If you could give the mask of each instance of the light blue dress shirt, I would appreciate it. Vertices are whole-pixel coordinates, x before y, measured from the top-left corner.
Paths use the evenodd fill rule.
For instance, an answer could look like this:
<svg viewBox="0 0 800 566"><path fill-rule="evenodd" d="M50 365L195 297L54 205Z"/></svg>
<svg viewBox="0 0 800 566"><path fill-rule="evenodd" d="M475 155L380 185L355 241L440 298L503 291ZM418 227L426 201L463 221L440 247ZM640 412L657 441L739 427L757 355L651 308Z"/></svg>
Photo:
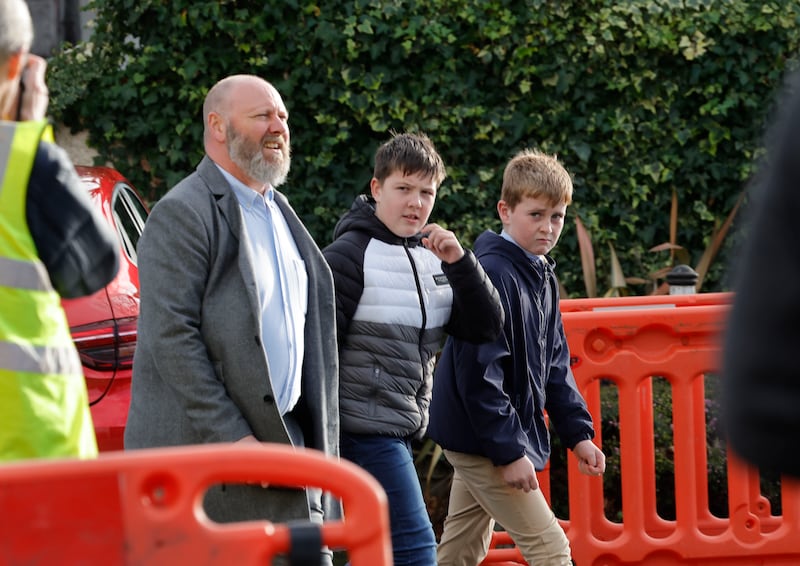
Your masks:
<svg viewBox="0 0 800 566"><path fill-rule="evenodd" d="M283 215L274 200L274 190L270 185L263 195L248 187L223 169L219 168L231 186L240 205L244 222L244 230L252 262L260 303L261 339L268 364L272 386L280 413L285 414L293 409L300 396L302 362L304 354L304 329L308 298L308 281L304 262L299 252Z"/></svg>

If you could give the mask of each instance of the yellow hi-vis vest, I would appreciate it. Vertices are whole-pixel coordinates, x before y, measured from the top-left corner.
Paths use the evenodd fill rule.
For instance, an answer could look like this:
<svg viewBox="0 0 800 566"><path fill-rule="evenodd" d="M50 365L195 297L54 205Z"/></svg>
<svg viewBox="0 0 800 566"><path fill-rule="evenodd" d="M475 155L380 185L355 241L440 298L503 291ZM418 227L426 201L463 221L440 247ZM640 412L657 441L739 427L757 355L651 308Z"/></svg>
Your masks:
<svg viewBox="0 0 800 566"><path fill-rule="evenodd" d="M48 127L44 121L18 122L0 121L0 283L0 461L39 458L71 457L90 458L97 455L97 446L88 404L88 396L80 362L58 294L53 288L45 267L39 258L26 218L27 188L37 148Z"/></svg>

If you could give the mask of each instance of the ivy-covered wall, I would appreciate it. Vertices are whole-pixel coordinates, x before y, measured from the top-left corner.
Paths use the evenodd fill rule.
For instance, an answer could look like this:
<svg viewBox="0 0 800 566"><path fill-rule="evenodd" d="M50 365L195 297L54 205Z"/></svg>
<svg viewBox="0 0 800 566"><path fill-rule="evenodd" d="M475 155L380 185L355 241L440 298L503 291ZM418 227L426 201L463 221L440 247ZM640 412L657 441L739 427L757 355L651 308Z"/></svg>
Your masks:
<svg viewBox="0 0 800 566"><path fill-rule="evenodd" d="M441 189L433 217L457 232L468 246L482 229L497 228L495 208L505 162L520 149L533 146L557 154L575 178L576 194L570 215L578 214L591 235L597 257L599 288L607 284L610 274L609 243L616 250L626 276L644 277L670 263L669 253L647 250L669 240L671 195L678 195L677 240L697 262L715 228L724 220L754 170L776 93L800 46L800 4L778 0L345 0L205 1L185 0L95 0L96 26L91 42L64 51L49 62L53 117L76 130L87 130L101 162L111 161L153 202L195 166L202 155L202 101L210 85L230 73L253 73L268 79L280 90L289 109L293 151L292 173L283 189L322 246L329 241L333 225L355 196L368 187L374 149L395 130L422 129L431 136L445 159L449 174ZM560 278L571 297L584 295L576 231L570 222L555 253ZM722 290L727 256L723 253L706 278L703 290Z"/></svg>

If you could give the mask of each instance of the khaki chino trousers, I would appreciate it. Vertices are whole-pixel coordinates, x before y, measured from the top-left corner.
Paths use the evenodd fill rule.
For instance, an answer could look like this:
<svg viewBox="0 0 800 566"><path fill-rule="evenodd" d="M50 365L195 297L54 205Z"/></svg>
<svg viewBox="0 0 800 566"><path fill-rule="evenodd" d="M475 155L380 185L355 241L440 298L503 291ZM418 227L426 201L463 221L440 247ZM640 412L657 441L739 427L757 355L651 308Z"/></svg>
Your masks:
<svg viewBox="0 0 800 566"><path fill-rule="evenodd" d="M438 566L476 566L487 556L495 520L507 531L527 562L532 566L571 566L569 541L540 490L534 490L528 493L508 486L503 480L498 468L487 458L463 453L445 450L444 454L454 469L448 512L437 554Z"/></svg>

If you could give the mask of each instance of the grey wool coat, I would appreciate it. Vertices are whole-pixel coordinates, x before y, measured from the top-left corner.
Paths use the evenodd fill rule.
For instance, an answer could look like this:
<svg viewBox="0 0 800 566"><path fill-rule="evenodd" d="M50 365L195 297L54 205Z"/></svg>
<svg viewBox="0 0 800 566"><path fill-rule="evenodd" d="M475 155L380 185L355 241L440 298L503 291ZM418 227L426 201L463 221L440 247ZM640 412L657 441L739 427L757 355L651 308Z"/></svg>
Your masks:
<svg viewBox="0 0 800 566"><path fill-rule="evenodd" d="M207 155L192 173L173 188L154 206L138 245L141 292L141 308L133 369L131 402L125 434L125 449L232 442L252 433L260 441L291 444L286 427L277 407L262 342L270 337L261 335L256 287L239 204L229 184ZM332 276L323 255L283 195L276 191L275 199L285 217L304 262L309 277L301 401L294 411L304 431L306 445L338 457L338 363L335 330L335 304ZM220 522L264 518L276 522L309 518L305 492L299 490L237 485L216 485L206 495L204 506L209 517ZM325 517L340 515L337 503L326 497Z"/></svg>

